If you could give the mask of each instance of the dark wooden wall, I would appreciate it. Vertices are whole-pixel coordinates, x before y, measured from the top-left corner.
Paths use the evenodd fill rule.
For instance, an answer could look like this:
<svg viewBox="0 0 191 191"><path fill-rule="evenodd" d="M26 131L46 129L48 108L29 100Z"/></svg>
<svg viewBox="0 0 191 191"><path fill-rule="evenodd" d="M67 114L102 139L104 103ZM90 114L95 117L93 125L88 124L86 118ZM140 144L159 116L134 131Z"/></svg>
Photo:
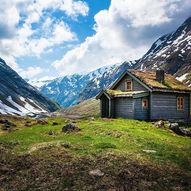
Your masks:
<svg viewBox="0 0 191 191"><path fill-rule="evenodd" d="M184 94L168 93L152 93L151 96L151 110L150 114L151 120L161 119L168 120L188 120L189 112L189 95ZM181 96L184 97L184 111L177 111L177 96Z"/></svg>
<svg viewBox="0 0 191 191"><path fill-rule="evenodd" d="M149 120L149 108L145 109L146 108L142 108L142 99L148 99L149 102L149 98L147 97L143 98L140 98L134 99L134 119L141 120Z"/></svg>
<svg viewBox="0 0 191 191"><path fill-rule="evenodd" d="M133 91L149 91L147 89L136 81L131 78L127 73L123 78L114 88L114 90L118 90L125 91L125 81L128 80L133 80Z"/></svg>
<svg viewBox="0 0 191 191"><path fill-rule="evenodd" d="M134 118L133 105L133 99L131 98L115 98L114 103L115 107L114 108L115 117L117 118L121 117L122 118L127 118L132 119Z"/></svg>

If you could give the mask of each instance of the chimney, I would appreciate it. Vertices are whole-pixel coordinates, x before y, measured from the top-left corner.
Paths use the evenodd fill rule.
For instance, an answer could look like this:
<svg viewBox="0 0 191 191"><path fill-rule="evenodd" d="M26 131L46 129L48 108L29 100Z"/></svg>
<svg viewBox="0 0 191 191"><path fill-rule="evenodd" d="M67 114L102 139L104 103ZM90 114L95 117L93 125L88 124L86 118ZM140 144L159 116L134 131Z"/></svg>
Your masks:
<svg viewBox="0 0 191 191"><path fill-rule="evenodd" d="M160 83L164 83L165 81L165 74L164 70L156 70L156 80Z"/></svg>

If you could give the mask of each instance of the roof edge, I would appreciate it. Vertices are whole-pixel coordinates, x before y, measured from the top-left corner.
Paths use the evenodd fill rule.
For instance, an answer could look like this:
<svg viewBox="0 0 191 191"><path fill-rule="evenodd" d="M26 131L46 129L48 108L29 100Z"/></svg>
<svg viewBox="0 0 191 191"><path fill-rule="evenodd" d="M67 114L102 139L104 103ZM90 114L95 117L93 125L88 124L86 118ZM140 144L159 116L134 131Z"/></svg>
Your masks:
<svg viewBox="0 0 191 191"><path fill-rule="evenodd" d="M152 91L151 87L150 87L139 79L139 78L132 73L131 74L131 70L126 70L126 71L122 73L120 77L113 82L113 84L108 88L112 89L117 85L126 74L130 75L130 77L131 77L143 86L149 91L152 92Z"/></svg>
<svg viewBox="0 0 191 191"><path fill-rule="evenodd" d="M110 100L111 98L109 94L103 89L101 92L100 90L100 92L96 97L97 100L100 99L100 98L103 94L107 96L106 97Z"/></svg>

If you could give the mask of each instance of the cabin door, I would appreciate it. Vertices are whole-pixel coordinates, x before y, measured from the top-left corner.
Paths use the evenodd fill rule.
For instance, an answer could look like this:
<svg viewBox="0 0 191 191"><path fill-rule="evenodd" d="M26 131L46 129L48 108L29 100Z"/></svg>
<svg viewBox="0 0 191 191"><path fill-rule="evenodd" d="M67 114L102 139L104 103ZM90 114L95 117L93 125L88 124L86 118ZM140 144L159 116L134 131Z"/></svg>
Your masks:
<svg viewBox="0 0 191 191"><path fill-rule="evenodd" d="M109 116L109 99L105 96L104 95L101 99L101 117L108 118Z"/></svg>

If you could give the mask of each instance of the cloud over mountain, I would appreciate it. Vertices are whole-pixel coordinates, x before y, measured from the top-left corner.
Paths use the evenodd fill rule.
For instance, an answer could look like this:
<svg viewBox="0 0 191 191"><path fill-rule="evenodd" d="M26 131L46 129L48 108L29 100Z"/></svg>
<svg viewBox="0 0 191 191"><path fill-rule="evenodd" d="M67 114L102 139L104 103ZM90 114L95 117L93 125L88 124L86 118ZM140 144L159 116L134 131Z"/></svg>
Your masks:
<svg viewBox="0 0 191 191"><path fill-rule="evenodd" d="M159 37L162 34L170 32L176 28L190 14L191 2L190 0L181 1L179 0L168 0L162 1L154 0L146 0L142 1L138 0L112 0L109 10L103 10L95 15L95 27L94 25L95 35L87 37L85 41L69 51L60 60L56 60L53 65L56 69L60 70L62 75L71 74L77 71L80 72L89 71L104 65L113 64L127 60L139 59L146 51L153 41Z"/></svg>

